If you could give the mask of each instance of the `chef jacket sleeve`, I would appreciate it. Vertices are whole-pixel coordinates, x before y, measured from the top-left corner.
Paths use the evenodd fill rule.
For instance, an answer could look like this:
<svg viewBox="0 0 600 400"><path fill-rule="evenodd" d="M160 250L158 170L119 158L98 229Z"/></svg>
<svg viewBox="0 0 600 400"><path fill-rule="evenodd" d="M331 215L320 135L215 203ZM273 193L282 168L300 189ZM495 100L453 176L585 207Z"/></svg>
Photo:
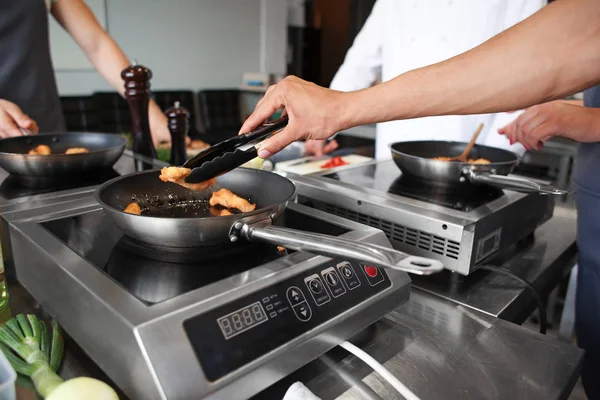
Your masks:
<svg viewBox="0 0 600 400"><path fill-rule="evenodd" d="M529 17L541 9L547 4L547 0L507 0L508 3L507 8L505 24L505 29L507 29Z"/></svg>
<svg viewBox="0 0 600 400"><path fill-rule="evenodd" d="M377 0L372 10L363 27L356 37L351 47L346 54L344 61L334 77L330 85L331 89L347 92L367 88L375 81L381 69L382 61L382 51L383 19L385 16L386 3L390 0Z"/></svg>

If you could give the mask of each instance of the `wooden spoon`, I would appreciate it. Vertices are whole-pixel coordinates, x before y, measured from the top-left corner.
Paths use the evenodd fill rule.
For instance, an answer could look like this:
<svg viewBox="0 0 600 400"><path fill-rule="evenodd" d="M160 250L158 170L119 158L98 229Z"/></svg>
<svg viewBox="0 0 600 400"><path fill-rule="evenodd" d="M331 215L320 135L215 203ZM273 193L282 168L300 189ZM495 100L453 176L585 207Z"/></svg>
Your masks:
<svg viewBox="0 0 600 400"><path fill-rule="evenodd" d="M483 123L480 123L477 129L473 135L471 140L468 144L463 153L458 156L450 158L449 161L453 161L468 162L468 156L470 153L479 135L483 128Z"/></svg>

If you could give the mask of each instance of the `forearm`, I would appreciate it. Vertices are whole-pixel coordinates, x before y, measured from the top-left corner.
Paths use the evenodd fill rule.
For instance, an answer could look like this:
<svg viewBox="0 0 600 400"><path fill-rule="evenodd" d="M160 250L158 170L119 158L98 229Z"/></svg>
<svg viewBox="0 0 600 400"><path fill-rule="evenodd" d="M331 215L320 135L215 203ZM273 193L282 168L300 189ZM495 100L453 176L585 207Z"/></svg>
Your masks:
<svg viewBox="0 0 600 400"><path fill-rule="evenodd" d="M130 62L115 42L107 35L101 42L96 50L87 55L97 70L110 85L124 97L124 83L121 74L122 70L129 66ZM160 108L151 100L150 111L160 111Z"/></svg>
<svg viewBox="0 0 600 400"><path fill-rule="evenodd" d="M596 0L560 0L546 7L537 14L470 51L441 63L409 72L381 85L345 95L342 116L342 128L370 123L427 116L487 113L516 110L574 93L600 82L600 74L597 67L600 63L600 52L597 47L600 40L600 3Z"/></svg>
<svg viewBox="0 0 600 400"><path fill-rule="evenodd" d="M580 106L584 106L584 104L583 100L575 99L569 99L567 100L561 100L562 102L573 105Z"/></svg>
<svg viewBox="0 0 600 400"><path fill-rule="evenodd" d="M124 83L121 74L122 70L129 66L130 62L125 55L111 38L107 34L96 49L87 56L94 65L97 70L111 86L124 97ZM167 127L167 119L158 105L152 100L150 100L149 109L149 121L155 139L155 143L168 140L164 132L158 132L158 127Z"/></svg>
<svg viewBox="0 0 600 400"><path fill-rule="evenodd" d="M100 74L114 90L123 96L124 94L124 83L121 77L121 72L130 65L130 61L111 38L106 35L106 37L99 41L99 42L95 49L91 50L87 53L89 59Z"/></svg>

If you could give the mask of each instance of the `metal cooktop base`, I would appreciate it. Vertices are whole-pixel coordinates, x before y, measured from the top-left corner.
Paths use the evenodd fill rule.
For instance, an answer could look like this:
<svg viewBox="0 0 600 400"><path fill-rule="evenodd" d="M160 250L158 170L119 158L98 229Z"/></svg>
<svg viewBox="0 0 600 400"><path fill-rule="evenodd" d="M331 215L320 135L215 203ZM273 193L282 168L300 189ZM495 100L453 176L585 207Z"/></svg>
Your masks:
<svg viewBox="0 0 600 400"><path fill-rule="evenodd" d="M245 260L225 275L217 272L231 268L229 263L190 264L180 265L116 253L120 235L89 192L67 203L49 202L33 209L21 202L0 216L10 231L12 257L18 280L48 312L55 316L67 332L130 398L159 399L210 398L245 399L259 392L362 330L408 299L410 292L410 279L407 274L396 271L374 270L358 263L330 259L301 252L270 258L257 264ZM297 229L313 229L355 240L391 246L384 234L379 230L296 204L291 204L284 215L286 226Z"/></svg>
<svg viewBox="0 0 600 400"><path fill-rule="evenodd" d="M464 275L469 275L482 264L492 259L500 252L526 238L540 225L552 217L555 203L552 196L504 191L488 188L474 191L472 186L462 189L438 187L404 178L392 160L342 168L336 172L301 176L292 174L284 174L296 184L299 203L383 230L395 249L415 255L437 259L443 262L446 268Z"/></svg>

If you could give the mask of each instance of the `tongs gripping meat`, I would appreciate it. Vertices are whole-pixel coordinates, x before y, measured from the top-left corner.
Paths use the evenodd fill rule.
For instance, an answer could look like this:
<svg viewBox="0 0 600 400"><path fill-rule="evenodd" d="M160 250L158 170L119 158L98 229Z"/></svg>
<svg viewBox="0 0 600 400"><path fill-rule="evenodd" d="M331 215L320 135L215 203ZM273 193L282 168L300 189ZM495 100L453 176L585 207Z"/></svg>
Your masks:
<svg viewBox="0 0 600 400"><path fill-rule="evenodd" d="M249 133L237 136L226 140L208 148L186 162L183 167L192 169L192 172L184 179L188 183L194 183L203 182L230 171L257 157L257 151L255 145L265 139L270 135L276 133L285 127L288 122L288 117L284 116L264 125Z"/></svg>

